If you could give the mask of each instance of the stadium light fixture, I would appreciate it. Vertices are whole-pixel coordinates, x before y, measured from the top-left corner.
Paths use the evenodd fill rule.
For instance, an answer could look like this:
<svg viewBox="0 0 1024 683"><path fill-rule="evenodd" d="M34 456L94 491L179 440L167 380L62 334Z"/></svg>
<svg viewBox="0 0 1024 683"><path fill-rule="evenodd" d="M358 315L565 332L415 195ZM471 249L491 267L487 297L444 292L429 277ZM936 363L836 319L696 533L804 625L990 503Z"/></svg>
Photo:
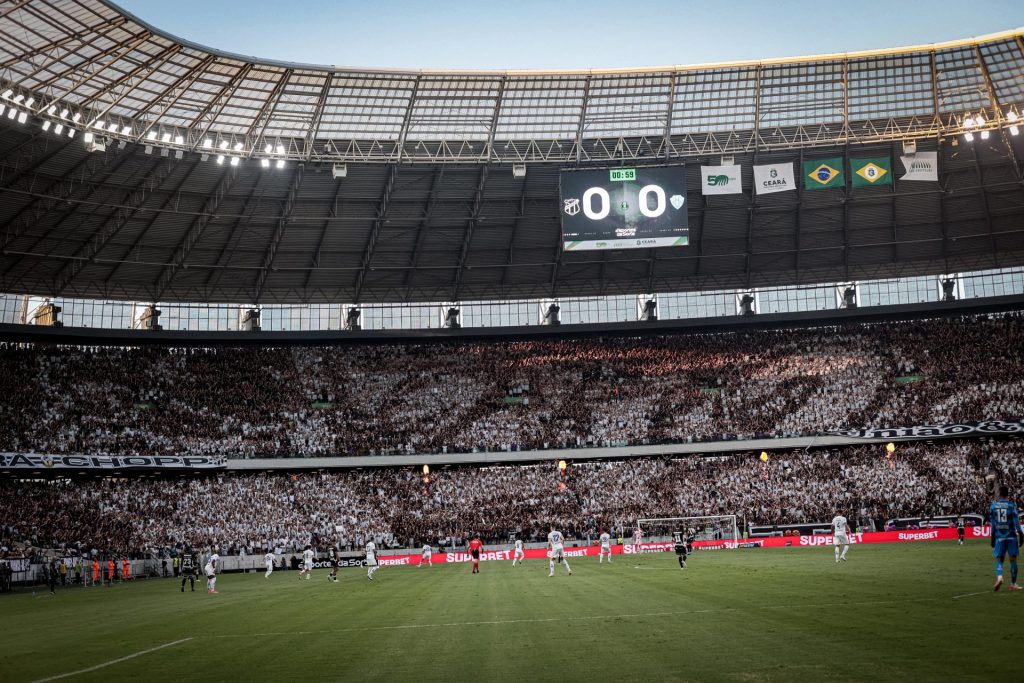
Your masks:
<svg viewBox="0 0 1024 683"><path fill-rule="evenodd" d="M277 161L276 166L277 169L284 169L286 164L285 160L281 159Z"/></svg>
<svg viewBox="0 0 1024 683"><path fill-rule="evenodd" d="M966 128L970 128L974 127L975 123L973 117L967 114L962 121L962 127Z"/></svg>
<svg viewBox="0 0 1024 683"><path fill-rule="evenodd" d="M974 134L970 132L966 132L964 135L964 140L968 142L973 142L974 138Z"/></svg>
<svg viewBox="0 0 1024 683"><path fill-rule="evenodd" d="M229 143L225 140L219 144L219 149L225 150L229 148Z"/></svg>
<svg viewBox="0 0 1024 683"><path fill-rule="evenodd" d="M0 116L2 116L3 115L6 108L6 105L0 104Z"/></svg>
<svg viewBox="0 0 1024 683"><path fill-rule="evenodd" d="M285 148L282 144L278 144L276 148L276 152L281 155L285 154Z"/></svg>
<svg viewBox="0 0 1024 683"><path fill-rule="evenodd" d="M25 103L26 108L31 108L34 104L35 100L31 96Z"/></svg>
<svg viewBox="0 0 1024 683"><path fill-rule="evenodd" d="M54 115L56 111L56 107L55 105L52 105L46 109L48 115Z"/></svg>
<svg viewBox="0 0 1024 683"><path fill-rule="evenodd" d="M26 123L27 119L27 112L22 111L24 112L20 112L17 118L18 123L22 124Z"/></svg>
<svg viewBox="0 0 1024 683"><path fill-rule="evenodd" d="M234 150L237 151L242 151L244 147L243 143L241 142L236 142L234 146Z"/></svg>
<svg viewBox="0 0 1024 683"><path fill-rule="evenodd" d="M20 104L24 99L24 95L22 94L17 94L13 99L13 100L16 104Z"/></svg>
<svg viewBox="0 0 1024 683"><path fill-rule="evenodd" d="M183 145L184 143L184 137L180 135L176 135L174 141L176 145Z"/></svg>
<svg viewBox="0 0 1024 683"><path fill-rule="evenodd" d="M54 128L54 132L59 135L63 132L63 128L64 128L63 124L58 123Z"/></svg>
<svg viewBox="0 0 1024 683"><path fill-rule="evenodd" d="M81 113L80 112L76 112L72 117L72 121L76 123L80 121L81 117Z"/></svg>
<svg viewBox="0 0 1024 683"><path fill-rule="evenodd" d="M975 124L980 127L981 126L985 125L986 121L984 117L980 114L979 115L975 117Z"/></svg>
<svg viewBox="0 0 1024 683"><path fill-rule="evenodd" d="M132 134L132 129L130 125L125 125L122 129L122 135L128 136Z"/></svg>
<svg viewBox="0 0 1024 683"><path fill-rule="evenodd" d="M1019 117L1016 111L1012 110L1006 113L1006 119L1012 123L1017 121Z"/></svg>
<svg viewBox="0 0 1024 683"><path fill-rule="evenodd" d="M157 137L157 135L156 131L151 130L147 135L147 140L151 141L155 141Z"/></svg>
<svg viewBox="0 0 1024 683"><path fill-rule="evenodd" d="M60 113L60 117L65 119L67 118L69 114L69 110L67 108L63 109L62 109Z"/></svg>
<svg viewBox="0 0 1024 683"><path fill-rule="evenodd" d="M48 131L52 123L48 120L44 120L42 124L41 125L42 129L44 132Z"/></svg>
<svg viewBox="0 0 1024 683"><path fill-rule="evenodd" d="M10 99L13 93L12 89L8 89L3 92L1 96L5 99Z"/></svg>
<svg viewBox="0 0 1024 683"><path fill-rule="evenodd" d="M1009 127L1009 131L1012 136L1018 136L1019 134L1019 127L1015 125Z"/></svg>
<svg viewBox="0 0 1024 683"><path fill-rule="evenodd" d="M77 131L73 128L68 128L67 134L69 138L74 138Z"/></svg>
<svg viewBox="0 0 1024 683"><path fill-rule="evenodd" d="M223 164L224 160L224 155L218 155L216 158L216 163L219 164Z"/></svg>
<svg viewBox="0 0 1024 683"><path fill-rule="evenodd" d="M986 140L989 139L990 134L988 130L984 130L986 131L982 131L980 136L982 140Z"/></svg>
<svg viewBox="0 0 1024 683"><path fill-rule="evenodd" d="M233 166L238 166L239 162L239 158L237 157L232 157L230 161L230 165Z"/></svg>
<svg viewBox="0 0 1024 683"><path fill-rule="evenodd" d="M85 143L89 143L93 142L94 138L94 134L90 131L86 131L84 134L83 139Z"/></svg>
<svg viewBox="0 0 1024 683"><path fill-rule="evenodd" d="M270 167L270 160L268 159L262 159L261 162L261 166L262 168L266 168Z"/></svg>
<svg viewBox="0 0 1024 683"><path fill-rule="evenodd" d="M17 111L13 106L9 108L8 113L8 118L13 120L17 115Z"/></svg>
<svg viewBox="0 0 1024 683"><path fill-rule="evenodd" d="M269 143L265 143L265 153L270 154L273 152L273 145Z"/></svg>
<svg viewBox="0 0 1024 683"><path fill-rule="evenodd" d="M166 143L170 143L171 141L171 135L172 134L164 132L162 136L162 142Z"/></svg>
<svg viewBox="0 0 1024 683"><path fill-rule="evenodd" d="M105 129L106 123L103 121L94 121L92 125L94 128L101 131Z"/></svg>

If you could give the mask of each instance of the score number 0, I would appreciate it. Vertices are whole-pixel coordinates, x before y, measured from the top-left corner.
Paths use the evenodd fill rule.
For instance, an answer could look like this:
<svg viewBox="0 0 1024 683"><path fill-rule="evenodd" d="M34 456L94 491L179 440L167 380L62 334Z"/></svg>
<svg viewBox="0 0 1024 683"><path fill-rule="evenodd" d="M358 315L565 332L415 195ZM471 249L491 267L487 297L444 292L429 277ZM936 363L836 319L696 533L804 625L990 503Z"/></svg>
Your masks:
<svg viewBox="0 0 1024 683"><path fill-rule="evenodd" d="M608 191L601 187L592 187L583 192L582 203L582 209L585 216L592 220L602 220L609 215L611 207L611 201ZM638 207L642 215L649 218L657 218L665 212L667 205L665 191L658 185L650 184L641 188L638 194ZM652 193L655 197L656 201L653 209L648 207L648 198ZM595 212L592 207L592 201L596 196L599 201L599 209Z"/></svg>

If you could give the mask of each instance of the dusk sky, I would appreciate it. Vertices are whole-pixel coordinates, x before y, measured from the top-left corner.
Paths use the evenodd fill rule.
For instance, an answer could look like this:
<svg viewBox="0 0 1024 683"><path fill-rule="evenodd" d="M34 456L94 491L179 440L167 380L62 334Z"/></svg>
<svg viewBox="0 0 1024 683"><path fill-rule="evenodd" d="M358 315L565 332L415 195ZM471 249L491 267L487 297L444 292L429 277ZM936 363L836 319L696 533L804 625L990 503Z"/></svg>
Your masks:
<svg viewBox="0 0 1024 683"><path fill-rule="evenodd" d="M640 3L600 0L523 0L515 3L454 1L418 2L403 0L368 2L309 0L287 3L264 0L175 0L118 0L122 7L161 29L182 38L230 52L276 60L348 66L453 69L536 69L595 68L703 63L850 51L928 43L971 37L1024 26L1024 1L1006 0L966 3L960 0L830 2L802 0L707 2L652 0Z"/></svg>

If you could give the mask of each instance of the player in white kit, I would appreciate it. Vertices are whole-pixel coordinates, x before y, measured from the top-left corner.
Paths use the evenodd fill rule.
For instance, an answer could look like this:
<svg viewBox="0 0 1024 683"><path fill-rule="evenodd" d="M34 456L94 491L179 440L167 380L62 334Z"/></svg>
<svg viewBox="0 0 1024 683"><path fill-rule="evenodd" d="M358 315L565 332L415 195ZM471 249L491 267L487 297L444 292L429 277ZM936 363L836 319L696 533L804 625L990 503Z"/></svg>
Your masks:
<svg viewBox="0 0 1024 683"><path fill-rule="evenodd" d="M299 573L300 580L304 573L308 581L311 577L311 573L313 568L313 561L314 553L309 545L307 545L303 553L303 563L302 568Z"/></svg>
<svg viewBox="0 0 1024 683"><path fill-rule="evenodd" d="M555 567L557 563L563 563L569 575L573 575L571 569L564 555L564 550L563 546L564 538L562 534L553 527L548 535L549 574L549 578L554 576Z"/></svg>
<svg viewBox="0 0 1024 683"><path fill-rule="evenodd" d="M269 578L273 572L274 568L275 555L272 550L265 554L265 559L266 569L265 578Z"/></svg>
<svg viewBox="0 0 1024 683"><path fill-rule="evenodd" d="M641 545L643 533L639 526L633 530L633 536L635 551L638 555L642 552Z"/></svg>
<svg viewBox="0 0 1024 683"><path fill-rule="evenodd" d="M374 542L370 541L365 545L367 569L367 576L369 580L373 580L373 574L378 570L378 562L376 554L376 546Z"/></svg>
<svg viewBox="0 0 1024 683"><path fill-rule="evenodd" d="M421 567L425 564L432 567L432 548L429 544L425 544L422 549L421 561L419 565Z"/></svg>
<svg viewBox="0 0 1024 683"><path fill-rule="evenodd" d="M850 530L847 519L841 515L836 515L831 522L833 531L835 559L837 563L841 561L846 561L846 556L849 546L849 532ZM840 555L839 545L844 545Z"/></svg>
<svg viewBox="0 0 1024 683"><path fill-rule="evenodd" d="M609 564L612 562L610 536L607 532L602 532L599 538L600 543L599 554L599 563L602 563L606 555Z"/></svg>
<svg viewBox="0 0 1024 683"><path fill-rule="evenodd" d="M219 561L219 554L213 553L204 568L207 578L207 590L208 594L216 594L216 573Z"/></svg>
<svg viewBox="0 0 1024 683"><path fill-rule="evenodd" d="M512 562L513 567L515 567L517 563L523 563L525 559L525 555L524 551L523 542L521 539L516 539L514 546L514 554Z"/></svg>

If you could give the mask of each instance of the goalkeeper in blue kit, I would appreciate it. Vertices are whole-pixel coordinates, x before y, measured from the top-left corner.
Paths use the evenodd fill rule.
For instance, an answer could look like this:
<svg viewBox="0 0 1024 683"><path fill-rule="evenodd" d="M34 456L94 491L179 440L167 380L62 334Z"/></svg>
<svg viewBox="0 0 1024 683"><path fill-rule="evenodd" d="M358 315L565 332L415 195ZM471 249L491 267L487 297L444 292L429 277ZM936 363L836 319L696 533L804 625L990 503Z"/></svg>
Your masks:
<svg viewBox="0 0 1024 683"><path fill-rule="evenodd" d="M1006 555L1010 555L1011 579L1011 591L1021 590L1017 584L1018 568L1018 559L1020 545L1024 544L1024 534L1021 530L1019 514L1015 504L1008 500L1009 490L1007 485L1001 485L999 489L999 498L991 504L989 513L991 528L991 543L995 560L996 581L994 587L994 591L999 591L1003 582L1003 563Z"/></svg>

